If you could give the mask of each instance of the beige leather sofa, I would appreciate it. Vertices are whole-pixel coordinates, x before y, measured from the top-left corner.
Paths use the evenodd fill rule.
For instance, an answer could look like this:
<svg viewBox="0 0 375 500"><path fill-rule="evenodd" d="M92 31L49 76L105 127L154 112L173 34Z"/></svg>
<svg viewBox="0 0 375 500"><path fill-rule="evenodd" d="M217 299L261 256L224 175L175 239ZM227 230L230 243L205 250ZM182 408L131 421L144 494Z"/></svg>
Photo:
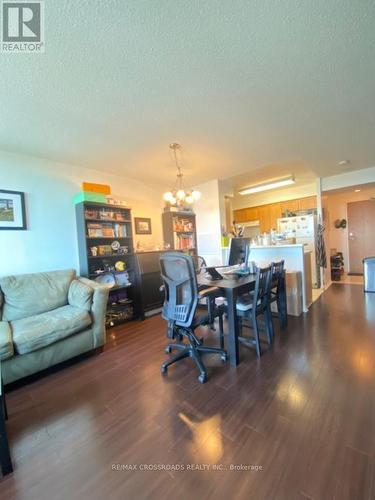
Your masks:
<svg viewBox="0 0 375 500"><path fill-rule="evenodd" d="M99 347L105 343L105 315L109 290L105 287L85 278L77 277L74 269L50 272L12 276L0 278L0 355L2 375L4 384L12 382Z"/></svg>

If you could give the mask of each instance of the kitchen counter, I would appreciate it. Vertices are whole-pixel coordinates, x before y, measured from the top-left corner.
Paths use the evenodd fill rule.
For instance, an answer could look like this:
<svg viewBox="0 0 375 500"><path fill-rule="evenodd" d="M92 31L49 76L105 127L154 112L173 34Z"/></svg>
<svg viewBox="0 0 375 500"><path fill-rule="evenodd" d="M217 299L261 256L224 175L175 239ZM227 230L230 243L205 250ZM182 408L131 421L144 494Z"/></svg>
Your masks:
<svg viewBox="0 0 375 500"><path fill-rule="evenodd" d="M262 249L262 248L266 249L272 248L270 249L287 248L304 248L304 252L307 253L312 251L308 249L306 249L305 245L301 244L277 244L275 245L250 245L250 248Z"/></svg>
<svg viewBox="0 0 375 500"><path fill-rule="evenodd" d="M267 266L272 262L283 260L286 271L300 271L302 275L302 305L303 311L307 312L311 302L311 290L312 286L311 279L311 259L310 257L311 251L306 249L303 244L288 244L284 245L278 245L256 246L250 245L249 261L255 261L257 265L263 266Z"/></svg>

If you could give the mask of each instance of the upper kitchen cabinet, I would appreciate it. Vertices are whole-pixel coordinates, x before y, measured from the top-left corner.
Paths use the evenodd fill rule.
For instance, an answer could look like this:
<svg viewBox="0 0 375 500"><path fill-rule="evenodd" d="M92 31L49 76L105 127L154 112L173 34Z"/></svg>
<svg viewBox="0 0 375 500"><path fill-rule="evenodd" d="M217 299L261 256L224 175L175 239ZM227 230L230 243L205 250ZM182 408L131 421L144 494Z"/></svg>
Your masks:
<svg viewBox="0 0 375 500"><path fill-rule="evenodd" d="M270 229L277 229L277 219L282 217L281 203L274 203L270 205L269 204L270 222Z"/></svg>
<svg viewBox="0 0 375 500"><path fill-rule="evenodd" d="M258 220L258 207L251 207L246 209L246 221L253 221Z"/></svg>
<svg viewBox="0 0 375 500"><path fill-rule="evenodd" d="M258 209L258 218L260 225L260 231L262 232L266 232L270 231L271 227L270 209L268 204L263 206L259 206Z"/></svg>
<svg viewBox="0 0 375 500"><path fill-rule="evenodd" d="M306 210L313 209L317 207L317 200L316 196L309 196L311 197L302 198L298 200L299 202L299 210Z"/></svg>
<svg viewBox="0 0 375 500"><path fill-rule="evenodd" d="M293 199L295 200L291 200L280 202L282 217L287 211L290 212L295 212L299 210L299 199Z"/></svg>
<svg viewBox="0 0 375 500"><path fill-rule="evenodd" d="M293 213L303 210L308 210L316 208L317 205L316 196L308 197L269 204L258 206L234 210L234 219L237 223L241 223L259 220L261 232L267 232L273 229L277 229L277 219L283 217L286 211Z"/></svg>

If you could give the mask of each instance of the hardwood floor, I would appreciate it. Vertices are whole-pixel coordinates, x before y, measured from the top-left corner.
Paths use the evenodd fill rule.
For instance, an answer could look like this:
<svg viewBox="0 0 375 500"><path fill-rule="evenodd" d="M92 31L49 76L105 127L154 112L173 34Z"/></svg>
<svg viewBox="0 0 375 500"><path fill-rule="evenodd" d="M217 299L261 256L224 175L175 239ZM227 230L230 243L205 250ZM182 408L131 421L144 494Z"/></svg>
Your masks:
<svg viewBox="0 0 375 500"><path fill-rule="evenodd" d="M166 343L164 321L158 317L112 329L104 352L7 393L9 420L7 425L15 472L0 482L0 497L8 500L171 499L279 499L284 500L375 499L375 294L364 294L359 286L333 284L313 305L309 313L300 318L290 318L287 332L281 332L276 328L276 343L257 360L254 351L241 347L241 364L235 369L214 357L205 359L209 369L209 380L204 386L197 382L198 371L189 359L172 366L166 378L159 373ZM185 470L140 471L141 464L183 466ZM256 466L262 470L230 470L231 465ZM126 465L134 465L139 470L115 470ZM213 333L202 330L203 335L216 341ZM214 465L220 465L227 470L214 470ZM203 470L186 470L196 465Z"/></svg>

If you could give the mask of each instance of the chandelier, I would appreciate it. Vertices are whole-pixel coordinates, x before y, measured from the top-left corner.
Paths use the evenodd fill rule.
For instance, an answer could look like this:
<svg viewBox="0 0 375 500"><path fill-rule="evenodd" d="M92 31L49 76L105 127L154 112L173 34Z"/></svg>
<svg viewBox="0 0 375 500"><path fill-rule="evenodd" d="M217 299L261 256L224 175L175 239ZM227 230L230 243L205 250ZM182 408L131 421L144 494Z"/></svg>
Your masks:
<svg viewBox="0 0 375 500"><path fill-rule="evenodd" d="M179 150L181 150L181 145L177 143L171 143L169 146L173 153L175 163L177 170L177 178L173 189L164 193L163 197L166 202L170 205L177 206L190 205L192 204L201 197L201 193L196 190L185 190L183 183L183 176L182 169L178 161L177 152Z"/></svg>

